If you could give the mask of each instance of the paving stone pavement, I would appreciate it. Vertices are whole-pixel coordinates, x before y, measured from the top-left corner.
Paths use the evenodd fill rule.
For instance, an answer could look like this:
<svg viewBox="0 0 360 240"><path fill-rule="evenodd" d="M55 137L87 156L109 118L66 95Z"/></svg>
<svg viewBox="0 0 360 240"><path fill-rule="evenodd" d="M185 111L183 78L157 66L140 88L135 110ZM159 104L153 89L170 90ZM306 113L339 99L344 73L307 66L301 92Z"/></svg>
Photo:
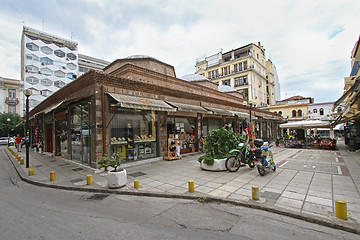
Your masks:
<svg viewBox="0 0 360 240"><path fill-rule="evenodd" d="M342 226L346 226L360 233L360 152L349 152L343 142L339 141L337 150L302 149L275 147L271 148L277 168L275 172L270 170L264 176L260 176L256 168L251 169L247 166L243 166L236 173L224 172L212 172L202 170L197 159L202 154L192 154L184 155L182 159L173 161L166 161L159 158L123 164L122 167L126 168L128 176L127 185L116 191L120 192L139 194L143 193L174 197L191 197L191 196L216 199L233 203L249 203L250 208L258 206L263 209L277 209L283 213L290 213L296 216L307 216L303 219L318 219ZM65 188L94 191L107 189L107 173L102 170L94 169L72 161L46 154L30 151L30 167L34 168L34 176L28 176L28 169L15 160L8 150L3 148L24 179L29 179L34 183L58 186ZM348 221L335 218L335 200L342 200L347 201ZM251 199L253 186L259 187L261 197L258 202ZM188 193L188 180L193 180L195 184L195 193ZM86 175L92 175L93 185L86 185ZM56 180L50 182L50 171L56 171ZM139 180L140 188L135 190L133 180ZM25 148L19 155L25 158Z"/></svg>

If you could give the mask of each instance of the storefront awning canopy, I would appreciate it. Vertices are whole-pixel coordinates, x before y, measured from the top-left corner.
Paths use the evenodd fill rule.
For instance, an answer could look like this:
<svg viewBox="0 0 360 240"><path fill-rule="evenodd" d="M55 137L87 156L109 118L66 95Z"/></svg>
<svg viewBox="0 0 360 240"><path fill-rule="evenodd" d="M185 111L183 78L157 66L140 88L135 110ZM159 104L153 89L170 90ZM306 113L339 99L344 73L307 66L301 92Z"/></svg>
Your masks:
<svg viewBox="0 0 360 240"><path fill-rule="evenodd" d="M236 116L240 118L247 119L249 119L249 114L247 113L235 111L229 111L232 113Z"/></svg>
<svg viewBox="0 0 360 240"><path fill-rule="evenodd" d="M203 113L210 113L211 115L211 112L205 109L200 106L186 104L182 103L168 102L167 103L177 108L178 111L190 112Z"/></svg>
<svg viewBox="0 0 360 240"><path fill-rule="evenodd" d="M329 121L311 120L313 121L303 121L293 122L282 124L281 123L280 128L327 128L331 127L331 125Z"/></svg>
<svg viewBox="0 0 360 240"><path fill-rule="evenodd" d="M125 108L132 108L146 110L162 111L171 112L175 112L177 108L174 108L166 103L166 102L159 100L152 99L141 97L125 95L110 93L108 93L111 97L117 101L119 106Z"/></svg>
<svg viewBox="0 0 360 240"><path fill-rule="evenodd" d="M203 107L213 112L213 114L223 115L228 116L233 116L235 115L231 112L223 109L214 108L210 107Z"/></svg>

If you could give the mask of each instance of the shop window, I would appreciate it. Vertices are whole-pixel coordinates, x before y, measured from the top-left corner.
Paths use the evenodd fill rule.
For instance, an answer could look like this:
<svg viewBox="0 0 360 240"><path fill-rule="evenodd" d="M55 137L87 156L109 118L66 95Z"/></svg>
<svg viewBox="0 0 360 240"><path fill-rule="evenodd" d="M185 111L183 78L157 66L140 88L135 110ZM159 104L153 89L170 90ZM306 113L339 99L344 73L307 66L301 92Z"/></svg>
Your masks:
<svg viewBox="0 0 360 240"><path fill-rule="evenodd" d="M152 158L157 156L156 129L157 117L155 111L137 110L139 111L128 109L112 109L113 118L110 125L111 131L111 146L112 152L120 152L122 159L133 160Z"/></svg>
<svg viewBox="0 0 360 240"><path fill-rule="evenodd" d="M50 48L46 46L42 46L44 47L41 47L41 51L46 54L48 55L53 53L53 50Z"/></svg>
<svg viewBox="0 0 360 240"><path fill-rule="evenodd" d="M320 115L324 115L324 109L322 108L320 108L319 113L320 111Z"/></svg>
<svg viewBox="0 0 360 240"><path fill-rule="evenodd" d="M71 141L72 153L71 155L73 160L77 161L83 164L90 164L91 148L91 140L90 117L90 103L82 103L71 109Z"/></svg>
<svg viewBox="0 0 360 240"><path fill-rule="evenodd" d="M33 43L28 43L26 44L26 48L27 48L32 51L38 51L39 50L39 46Z"/></svg>
<svg viewBox="0 0 360 240"><path fill-rule="evenodd" d="M64 58L65 57L65 53L61 50L56 50L54 51L54 55L55 55L60 58Z"/></svg>
<svg viewBox="0 0 360 240"><path fill-rule="evenodd" d="M292 117L296 117L296 110L292 110Z"/></svg>
<svg viewBox="0 0 360 240"><path fill-rule="evenodd" d="M168 134L168 138L177 138L179 139L180 151L181 154L195 151L195 124L196 118L187 117L169 117L167 120Z"/></svg>

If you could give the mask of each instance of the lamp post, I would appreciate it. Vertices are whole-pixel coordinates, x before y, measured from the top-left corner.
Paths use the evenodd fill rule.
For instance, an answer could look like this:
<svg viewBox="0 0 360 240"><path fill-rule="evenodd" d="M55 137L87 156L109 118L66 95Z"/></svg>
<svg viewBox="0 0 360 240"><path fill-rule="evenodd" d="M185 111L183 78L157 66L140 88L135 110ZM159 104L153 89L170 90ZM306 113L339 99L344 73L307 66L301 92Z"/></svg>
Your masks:
<svg viewBox="0 0 360 240"><path fill-rule="evenodd" d="M26 147L26 168L29 168L29 143L30 145L29 136L29 97L31 96L32 92L31 90L25 88L24 93L26 97L26 124L25 128L26 128L25 132L26 136L25 135Z"/></svg>
<svg viewBox="0 0 360 240"><path fill-rule="evenodd" d="M10 118L7 118L7 126L8 140L8 148L10 146L9 139L9 132L10 132L9 128L9 124L11 120Z"/></svg>
<svg viewBox="0 0 360 240"><path fill-rule="evenodd" d="M257 105L256 104L256 102L252 100L249 100L249 107L250 105L249 110L249 116L250 130L252 134L251 123L252 107L253 106ZM247 101L243 101L243 105L246 106L247 106L248 102Z"/></svg>

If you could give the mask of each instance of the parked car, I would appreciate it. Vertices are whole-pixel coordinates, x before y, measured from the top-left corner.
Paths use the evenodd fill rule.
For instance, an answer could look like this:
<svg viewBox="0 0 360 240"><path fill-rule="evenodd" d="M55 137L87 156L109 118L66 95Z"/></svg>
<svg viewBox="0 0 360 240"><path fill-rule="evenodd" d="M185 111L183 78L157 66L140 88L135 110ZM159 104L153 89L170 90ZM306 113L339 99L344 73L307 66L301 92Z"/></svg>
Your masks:
<svg viewBox="0 0 360 240"><path fill-rule="evenodd" d="M0 137L0 145L7 145L9 142L10 146L14 146L15 145L15 141L14 138L10 137L9 138L7 137Z"/></svg>

